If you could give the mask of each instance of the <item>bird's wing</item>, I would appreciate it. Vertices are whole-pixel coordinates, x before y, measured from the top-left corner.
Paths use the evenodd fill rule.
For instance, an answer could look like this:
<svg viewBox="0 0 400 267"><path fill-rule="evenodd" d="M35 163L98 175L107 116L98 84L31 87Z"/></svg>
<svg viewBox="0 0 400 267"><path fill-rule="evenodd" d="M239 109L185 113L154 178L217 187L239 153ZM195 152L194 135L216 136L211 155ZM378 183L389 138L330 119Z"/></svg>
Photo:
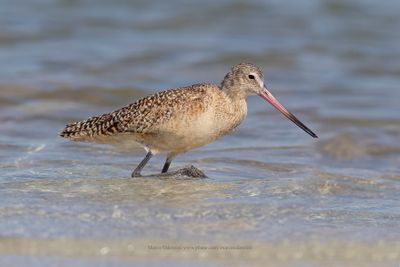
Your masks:
<svg viewBox="0 0 400 267"><path fill-rule="evenodd" d="M128 109L121 112L124 130L126 131L138 133L150 133L159 130L159 126L173 119L179 119L182 114L191 114L194 112L204 110L205 107L210 100L207 91L210 90L210 85L206 84L196 84L191 86L170 90L160 92L141 99L126 108Z"/></svg>
<svg viewBox="0 0 400 267"><path fill-rule="evenodd" d="M128 132L137 133L150 133L154 131L160 123L166 122L177 116L182 112L194 111L192 109L203 109L209 99L206 91L219 89L216 85L208 84L195 84L195 85L159 92L149 96L142 98L135 102L129 105L110 113L92 117L86 120L72 123L67 125L60 134L62 137L69 138L73 140L83 140L93 138L98 136L111 135Z"/></svg>

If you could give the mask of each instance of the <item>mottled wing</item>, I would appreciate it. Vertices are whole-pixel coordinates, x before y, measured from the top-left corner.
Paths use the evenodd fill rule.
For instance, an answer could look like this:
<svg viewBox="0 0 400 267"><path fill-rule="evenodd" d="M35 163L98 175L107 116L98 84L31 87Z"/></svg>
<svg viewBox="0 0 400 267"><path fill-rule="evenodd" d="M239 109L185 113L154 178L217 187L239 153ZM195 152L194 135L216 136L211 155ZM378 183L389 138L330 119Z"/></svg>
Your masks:
<svg viewBox="0 0 400 267"><path fill-rule="evenodd" d="M207 95L206 91L212 87L216 87L215 85L203 84L198 84L187 87L184 87L176 89L159 92L150 96L141 99L114 112L93 117L86 120L69 124L64 128L60 135L77 141L95 138L99 136L105 136L128 132L135 133L150 133L156 131L159 125L171 119L180 112L186 112L190 109L196 108L201 109L205 104Z"/></svg>
<svg viewBox="0 0 400 267"><path fill-rule="evenodd" d="M207 90L211 87L208 85L200 84L190 86L171 90L163 91L137 101L128 113L132 114L125 122L124 127L126 131L137 133L153 133L159 131L162 126L172 120L179 120L180 115L193 113L194 111L203 109L208 99Z"/></svg>

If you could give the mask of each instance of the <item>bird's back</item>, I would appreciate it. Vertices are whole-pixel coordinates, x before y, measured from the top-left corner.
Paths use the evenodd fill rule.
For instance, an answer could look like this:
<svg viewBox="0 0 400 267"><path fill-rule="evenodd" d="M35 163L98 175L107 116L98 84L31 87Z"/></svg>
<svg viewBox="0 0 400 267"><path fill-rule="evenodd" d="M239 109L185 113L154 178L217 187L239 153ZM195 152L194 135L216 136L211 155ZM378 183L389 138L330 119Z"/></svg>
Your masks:
<svg viewBox="0 0 400 267"><path fill-rule="evenodd" d="M116 111L98 116L92 117L86 120L67 124L59 136L71 139L75 141L92 140L100 139L105 140L109 137L114 135L123 133L144 134L153 133L159 131L165 124L170 125L172 118L182 113L187 115L202 112L210 102L213 94L221 89L217 86L212 84L195 84L195 85L159 92L141 99Z"/></svg>

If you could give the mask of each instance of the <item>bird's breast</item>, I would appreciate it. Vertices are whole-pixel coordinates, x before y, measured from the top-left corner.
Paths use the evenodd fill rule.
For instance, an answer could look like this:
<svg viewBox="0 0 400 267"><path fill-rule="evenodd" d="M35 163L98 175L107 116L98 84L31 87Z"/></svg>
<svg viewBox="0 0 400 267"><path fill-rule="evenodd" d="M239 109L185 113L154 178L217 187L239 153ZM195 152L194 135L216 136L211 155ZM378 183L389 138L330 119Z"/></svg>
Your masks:
<svg viewBox="0 0 400 267"><path fill-rule="evenodd" d="M208 102L204 102L195 107L192 105L187 109L183 109L175 112L172 118L158 125L151 134L147 134L143 135L143 142L155 151L162 152L170 152L181 153L189 150L198 147L208 144L229 133L243 121L247 112L247 106L245 100L234 102L222 96L215 97L215 98Z"/></svg>
<svg viewBox="0 0 400 267"><path fill-rule="evenodd" d="M244 100L238 103L224 103L227 105L219 105L210 107L195 116L183 116L181 120L177 122L176 129L180 129L178 136L176 136L179 144L178 147L182 146L182 150L186 151L192 148L202 146L208 144L229 133L239 125L244 119L247 113L247 106Z"/></svg>

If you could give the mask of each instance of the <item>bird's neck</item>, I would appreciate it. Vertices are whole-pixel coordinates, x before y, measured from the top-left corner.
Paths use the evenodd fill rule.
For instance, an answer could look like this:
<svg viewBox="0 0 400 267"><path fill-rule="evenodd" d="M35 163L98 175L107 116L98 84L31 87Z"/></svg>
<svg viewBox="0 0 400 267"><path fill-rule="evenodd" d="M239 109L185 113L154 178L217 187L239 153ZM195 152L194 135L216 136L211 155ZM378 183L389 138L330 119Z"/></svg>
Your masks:
<svg viewBox="0 0 400 267"><path fill-rule="evenodd" d="M232 95L232 91L222 89L220 96L218 103L215 107L215 114L219 114L217 116L216 128L219 133L218 135L221 136L231 131L239 125L243 121L246 116L247 112L247 106L246 99L233 94Z"/></svg>
<svg viewBox="0 0 400 267"><path fill-rule="evenodd" d="M245 100L247 96L240 88L233 86L230 87L226 86L221 86L222 90L231 100L235 102Z"/></svg>
<svg viewBox="0 0 400 267"><path fill-rule="evenodd" d="M234 117L238 116L240 117L240 121L246 116L247 112L247 108L246 97L241 90L235 90L235 88L226 88L222 87L222 91L226 100L225 103L225 110L229 111L230 113L235 114Z"/></svg>

